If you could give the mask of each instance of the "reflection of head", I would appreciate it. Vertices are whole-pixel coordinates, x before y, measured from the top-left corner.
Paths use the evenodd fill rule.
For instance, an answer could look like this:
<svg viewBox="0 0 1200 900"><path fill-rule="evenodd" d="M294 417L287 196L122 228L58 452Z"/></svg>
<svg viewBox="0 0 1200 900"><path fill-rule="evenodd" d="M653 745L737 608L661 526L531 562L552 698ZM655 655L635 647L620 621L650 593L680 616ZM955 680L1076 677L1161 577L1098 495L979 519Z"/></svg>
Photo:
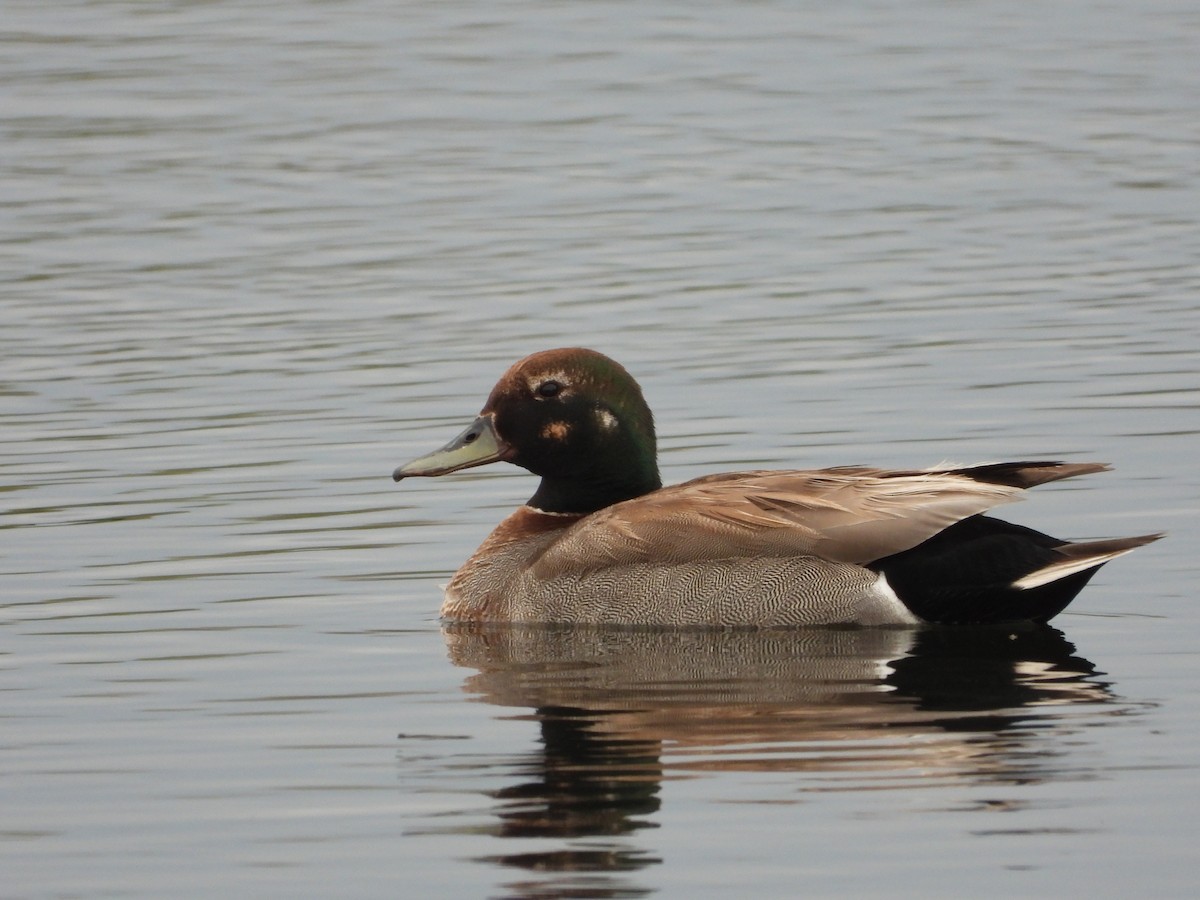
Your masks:
<svg viewBox="0 0 1200 900"><path fill-rule="evenodd" d="M549 836L612 835L628 833L647 825L633 817L654 814L659 808L658 792L662 774L657 740L628 740L594 729L596 714L580 709L547 707L537 710L544 750L540 766L529 771L530 779L499 791L494 795L503 802L499 811L503 835L527 837Z"/></svg>

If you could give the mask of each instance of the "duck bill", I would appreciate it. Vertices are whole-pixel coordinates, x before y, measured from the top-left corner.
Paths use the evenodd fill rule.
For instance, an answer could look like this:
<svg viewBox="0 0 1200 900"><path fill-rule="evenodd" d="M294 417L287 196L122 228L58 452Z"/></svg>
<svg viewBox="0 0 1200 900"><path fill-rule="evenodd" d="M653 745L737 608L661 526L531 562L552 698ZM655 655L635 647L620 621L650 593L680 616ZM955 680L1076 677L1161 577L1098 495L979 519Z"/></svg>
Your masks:
<svg viewBox="0 0 1200 900"><path fill-rule="evenodd" d="M418 476L437 476L506 459L510 448L496 433L492 415L481 415L459 435L437 451L418 458L394 470L393 479L397 482L407 477Z"/></svg>

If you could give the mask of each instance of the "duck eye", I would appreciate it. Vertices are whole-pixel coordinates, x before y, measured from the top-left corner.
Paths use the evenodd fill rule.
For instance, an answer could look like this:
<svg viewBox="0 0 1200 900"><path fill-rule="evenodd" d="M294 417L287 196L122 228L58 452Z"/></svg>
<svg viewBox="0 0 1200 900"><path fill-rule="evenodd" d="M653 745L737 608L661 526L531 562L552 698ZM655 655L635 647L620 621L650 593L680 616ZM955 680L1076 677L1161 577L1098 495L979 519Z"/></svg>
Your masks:
<svg viewBox="0 0 1200 900"><path fill-rule="evenodd" d="M550 398L555 396L561 391L561 384L554 380L547 380L538 385L536 392L541 398Z"/></svg>

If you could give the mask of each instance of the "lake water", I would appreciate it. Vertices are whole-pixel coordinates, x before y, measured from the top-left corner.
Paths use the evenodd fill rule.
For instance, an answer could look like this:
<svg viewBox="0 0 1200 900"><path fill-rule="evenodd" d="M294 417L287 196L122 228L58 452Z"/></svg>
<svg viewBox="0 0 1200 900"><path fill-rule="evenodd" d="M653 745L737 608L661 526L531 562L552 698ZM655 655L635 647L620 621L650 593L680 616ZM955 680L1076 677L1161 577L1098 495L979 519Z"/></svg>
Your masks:
<svg viewBox="0 0 1200 900"><path fill-rule="evenodd" d="M0 622L0 866L3 897L399 896L460 898L1192 896L1196 881L1194 811L1200 802L1197 584L1200 494L1200 11L1194 3L757 3L44 2L9 0L0 30L0 452L3 456ZM1069 538L1169 531L1169 537L1107 567L1051 630L1001 632L817 631L766 635L441 628L438 587L502 515L533 492L532 478L502 467L393 486L391 468L457 434L506 365L531 350L580 343L618 357L641 381L657 416L667 481L743 466L910 465L1037 457L1111 461L1115 472L1040 489L1008 517Z"/></svg>

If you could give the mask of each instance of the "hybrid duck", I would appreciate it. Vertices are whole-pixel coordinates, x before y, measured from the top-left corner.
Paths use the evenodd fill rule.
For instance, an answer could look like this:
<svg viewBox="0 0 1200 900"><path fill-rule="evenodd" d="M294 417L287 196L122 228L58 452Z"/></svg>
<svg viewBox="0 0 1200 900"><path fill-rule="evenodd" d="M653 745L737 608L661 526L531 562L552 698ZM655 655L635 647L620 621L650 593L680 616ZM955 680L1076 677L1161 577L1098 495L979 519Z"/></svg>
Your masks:
<svg viewBox="0 0 1200 900"><path fill-rule="evenodd" d="M893 471L862 466L721 473L663 488L657 465L654 420L635 379L617 362L591 349L567 348L538 352L515 363L496 384L478 417L445 447L396 468L393 479L444 474L501 460L520 466L542 478L532 498L501 522L449 581L440 614L449 620L679 626L735 626L979 624L1027 621L1044 623L1063 610L1103 564L1162 536L1160 534L1071 543L982 514L1036 485L1108 469L1106 464L1030 461Z"/></svg>

